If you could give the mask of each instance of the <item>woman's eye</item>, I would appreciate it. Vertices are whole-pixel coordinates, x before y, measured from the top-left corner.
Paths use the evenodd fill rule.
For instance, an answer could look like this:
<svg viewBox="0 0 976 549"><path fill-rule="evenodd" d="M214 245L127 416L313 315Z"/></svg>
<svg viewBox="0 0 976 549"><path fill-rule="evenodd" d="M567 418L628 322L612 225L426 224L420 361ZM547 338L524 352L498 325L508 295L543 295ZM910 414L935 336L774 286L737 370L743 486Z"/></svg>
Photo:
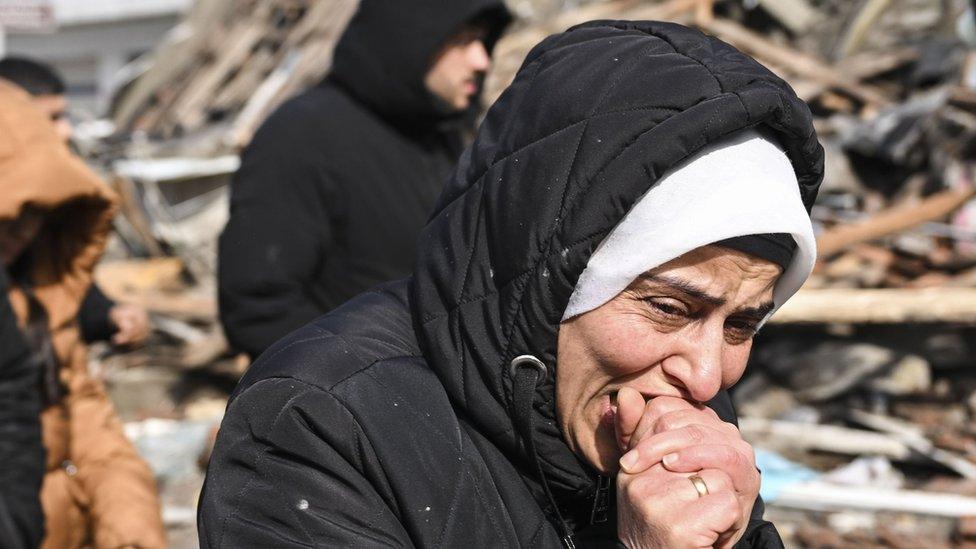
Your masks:
<svg viewBox="0 0 976 549"><path fill-rule="evenodd" d="M754 337L757 332L758 324L754 322L742 321L731 321L726 323L726 327L727 339L732 343L741 343Z"/></svg>
<svg viewBox="0 0 976 549"><path fill-rule="evenodd" d="M685 308L681 305L670 300L668 301L651 299L647 302L654 308L668 316L678 317L681 316L686 316L687 313Z"/></svg>

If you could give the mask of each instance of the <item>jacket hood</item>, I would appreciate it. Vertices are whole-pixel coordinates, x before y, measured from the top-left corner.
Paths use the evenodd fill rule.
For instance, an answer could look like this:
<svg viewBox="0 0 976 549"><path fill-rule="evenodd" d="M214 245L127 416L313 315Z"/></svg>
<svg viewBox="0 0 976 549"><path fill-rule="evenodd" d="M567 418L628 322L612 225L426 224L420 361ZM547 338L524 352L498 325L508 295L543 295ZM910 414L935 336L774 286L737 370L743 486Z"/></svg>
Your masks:
<svg viewBox="0 0 976 549"><path fill-rule="evenodd" d="M27 205L45 211L45 222L40 234L25 255L31 254L30 277L38 298L45 306L53 327L73 320L91 280L91 273L104 249L114 211L114 193L60 140L50 122L32 103L28 95L13 85L0 80L0 221L16 219Z"/></svg>
<svg viewBox="0 0 976 549"><path fill-rule="evenodd" d="M438 48L464 24L477 18L484 18L490 26L486 43L489 53L512 18L502 0L413 0L409 2L396 2L389 0L362 0L359 8L336 47L330 78L344 87L372 110L385 118L407 120L448 118L457 114L445 109L437 98L425 88L424 79Z"/></svg>
<svg viewBox="0 0 976 549"><path fill-rule="evenodd" d="M589 494L596 474L568 449L555 418L554 368L559 323L574 288L592 252L635 203L664 174L711 143L747 128L757 128L778 139L796 172L804 205L809 212L823 177L823 151L816 138L809 109L779 77L722 41L676 24L656 22L595 21L547 38L529 53L514 82L489 111L472 146L464 154L420 240L417 264L411 286L411 304L421 349L462 415L516 461L528 459L513 422L513 377L508 366L515 356L532 355L544 361L551 375L536 387L532 437L548 481L562 501Z"/></svg>

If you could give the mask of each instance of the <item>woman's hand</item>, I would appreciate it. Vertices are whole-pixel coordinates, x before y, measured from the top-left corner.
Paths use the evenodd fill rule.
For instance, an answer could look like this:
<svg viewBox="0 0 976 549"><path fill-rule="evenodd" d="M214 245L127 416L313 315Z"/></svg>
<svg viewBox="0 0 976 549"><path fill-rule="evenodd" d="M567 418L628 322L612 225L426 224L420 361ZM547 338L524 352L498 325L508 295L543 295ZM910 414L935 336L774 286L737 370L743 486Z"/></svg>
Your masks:
<svg viewBox="0 0 976 549"><path fill-rule="evenodd" d="M760 478L751 446L742 439L738 429L722 420L710 409L679 398L657 397L646 402L637 391L624 387L617 394L617 439L624 454L618 479L619 535L628 547L730 547L743 535L759 490ZM689 477L695 474L702 476L709 493L701 497Z"/></svg>
<svg viewBox="0 0 976 549"><path fill-rule="evenodd" d="M709 493L700 497L694 484L687 478L691 475L671 472L659 463L636 475L621 472L618 476L618 537L629 548L703 548L732 546L734 527L741 518L741 511L729 475L715 468L697 472L708 487Z"/></svg>

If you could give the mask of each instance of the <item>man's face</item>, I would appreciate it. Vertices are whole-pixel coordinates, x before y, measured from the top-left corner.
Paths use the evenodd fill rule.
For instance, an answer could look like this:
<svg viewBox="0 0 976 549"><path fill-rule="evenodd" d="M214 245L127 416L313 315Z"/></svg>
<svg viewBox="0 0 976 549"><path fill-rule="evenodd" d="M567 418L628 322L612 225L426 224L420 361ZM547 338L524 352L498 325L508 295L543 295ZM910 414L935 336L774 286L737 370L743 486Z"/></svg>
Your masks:
<svg viewBox="0 0 976 549"><path fill-rule="evenodd" d="M557 411L563 434L573 451L603 472L615 472L620 455L614 434L616 391L626 386L641 392L646 400L659 396L671 396L704 403L738 381L745 369L755 329L773 307L772 292L782 270L774 263L718 246L704 246L646 273L613 299L598 308L563 322L559 328L556 376Z"/></svg>
<svg viewBox="0 0 976 549"><path fill-rule="evenodd" d="M55 126L56 131L63 141L68 142L71 138L73 134L73 127L67 112L68 104L66 97L63 95L41 95L33 97L34 103L41 108L43 112L47 115Z"/></svg>
<svg viewBox="0 0 976 549"><path fill-rule="evenodd" d="M469 107L473 98L479 91L481 76L490 68L491 60L484 42L488 30L480 26L466 26L446 41L435 56L431 67L425 77L425 85L427 89L457 111L463 111Z"/></svg>
<svg viewBox="0 0 976 549"><path fill-rule="evenodd" d="M25 209L15 220L0 221L0 258L7 267L14 263L33 242L42 228L44 219L43 213L34 209Z"/></svg>

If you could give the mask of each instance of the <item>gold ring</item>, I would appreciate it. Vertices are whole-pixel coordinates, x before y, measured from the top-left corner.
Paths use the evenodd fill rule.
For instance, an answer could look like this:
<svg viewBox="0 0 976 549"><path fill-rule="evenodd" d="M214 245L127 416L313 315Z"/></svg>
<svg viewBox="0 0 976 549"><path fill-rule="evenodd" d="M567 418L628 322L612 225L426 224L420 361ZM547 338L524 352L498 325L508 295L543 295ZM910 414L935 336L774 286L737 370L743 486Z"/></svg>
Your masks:
<svg viewBox="0 0 976 549"><path fill-rule="evenodd" d="M702 477L698 475L693 475L688 477L698 494L699 498L708 495L709 491L707 485Z"/></svg>

